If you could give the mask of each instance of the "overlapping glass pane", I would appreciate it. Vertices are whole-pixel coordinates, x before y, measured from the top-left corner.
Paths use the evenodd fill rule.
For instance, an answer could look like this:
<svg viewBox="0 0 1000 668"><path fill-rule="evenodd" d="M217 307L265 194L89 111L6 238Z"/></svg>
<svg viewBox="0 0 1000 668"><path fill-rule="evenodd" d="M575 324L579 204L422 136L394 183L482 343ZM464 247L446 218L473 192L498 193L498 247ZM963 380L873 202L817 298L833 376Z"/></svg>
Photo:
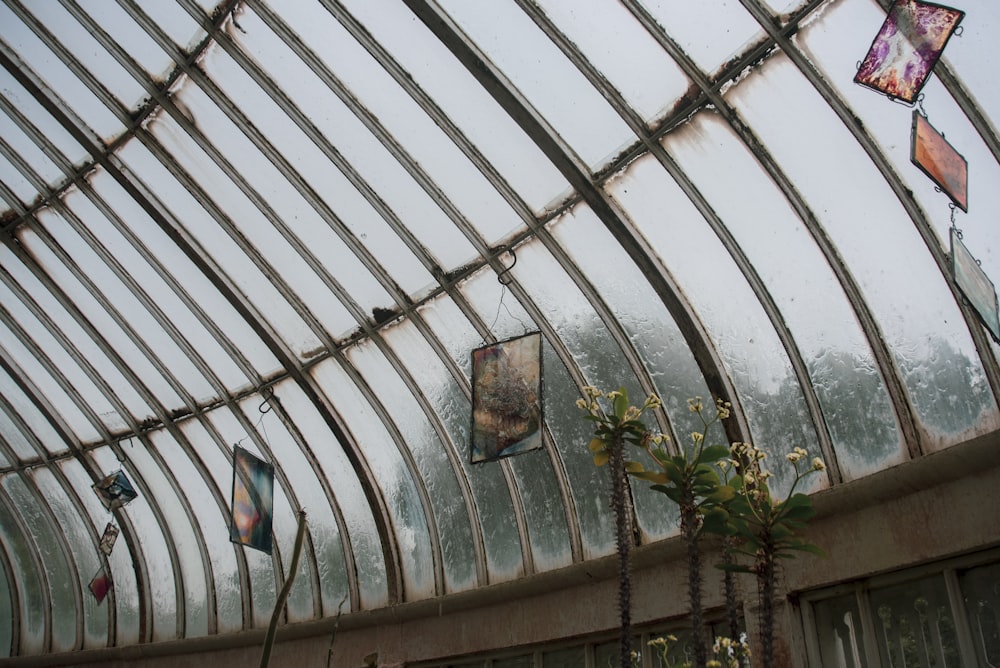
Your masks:
<svg viewBox="0 0 1000 668"><path fill-rule="evenodd" d="M46 585L43 575L36 566L36 557L33 553L34 547L14 519L13 508L6 497L0 501L7 504L4 512L0 512L0 541L4 554L4 560L10 567L17 590L18 609L12 613L19 618L18 647L13 648L14 654L25 655L39 654L44 651L47 643L46 610L49 606L50 594L45 589ZM1 481L16 474L6 474Z"/></svg>

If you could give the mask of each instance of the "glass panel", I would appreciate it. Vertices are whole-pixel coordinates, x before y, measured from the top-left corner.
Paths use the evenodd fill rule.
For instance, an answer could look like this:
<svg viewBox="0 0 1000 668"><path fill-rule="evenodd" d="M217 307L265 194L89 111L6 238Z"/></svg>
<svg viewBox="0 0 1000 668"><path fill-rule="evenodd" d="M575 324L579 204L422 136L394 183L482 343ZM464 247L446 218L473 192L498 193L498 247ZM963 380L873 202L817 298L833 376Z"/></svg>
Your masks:
<svg viewBox="0 0 1000 668"><path fill-rule="evenodd" d="M120 535L114 549L107 559L113 576L116 610L107 614L115 614L116 637L112 640L118 646L138 643L140 622L139 595L136 579L136 570L144 567L141 555L133 555L127 536L123 534L126 527L122 527L123 535ZM75 491L75 495L81 502L88 516L91 526L98 527L103 534L103 527L113 519L91 488L94 481L86 472L80 463L74 459L60 461L61 470ZM105 604L109 603L110 599L105 599ZM90 592L85 592L84 597L88 596Z"/></svg>
<svg viewBox="0 0 1000 668"><path fill-rule="evenodd" d="M42 511L39 499L28 488L19 476L9 475L0 480L4 490L9 496L12 506L16 509L36 548L40 562L39 566L45 571L48 587L43 603L52 609L51 652L69 651L77 648L78 600L74 594L79 594L80 579L87 583L93 574L83 574L77 571L78 565L67 559L64 544L57 539L54 527L48 514Z"/></svg>
<svg viewBox="0 0 1000 668"><path fill-rule="evenodd" d="M668 112L687 91L691 83L673 60L621 4L607 0L591 0L569 4L552 0L543 0L539 4L560 30L580 48L586 58L597 67L615 89L620 91L631 107L645 120L649 121Z"/></svg>
<svg viewBox="0 0 1000 668"><path fill-rule="evenodd" d="M22 432L20 425L13 420L6 410L4 406L0 403L0 440L11 448L15 457L22 462L38 460L39 454Z"/></svg>
<svg viewBox="0 0 1000 668"><path fill-rule="evenodd" d="M233 307L209 281L205 276L135 201L106 172L98 170L90 181L95 190L119 217L124 230L150 254L150 249L156 249L153 254L162 266L179 289L194 297L202 311L232 344L233 348L246 358L261 376L268 376L280 367L273 354Z"/></svg>
<svg viewBox="0 0 1000 668"><path fill-rule="evenodd" d="M171 158L209 192L214 203L224 211L228 221L212 225L227 236L215 240L220 246L245 241L244 245L229 252L241 254L257 266L257 270L268 276L277 289L283 284L307 306L332 335L342 335L357 325L332 295L327 282L308 266L292 244L278 232L251 198L261 194L243 192L231 178L196 146L191 138L171 119L162 119L155 129L157 137L171 153ZM232 130L227 121L216 114L208 115L211 106L197 89L191 88L177 96L190 109L197 123L212 130L213 140L223 154L241 155L239 171L241 175L253 175L256 166L266 173L258 178L272 184L272 190L282 183L286 192L273 194L274 199L296 196L282 177L275 172L270 162L246 143L232 145L235 136L225 134L226 129ZM367 272L345 257L336 257L335 262L346 265L346 270ZM297 300L287 297L291 309L297 305ZM305 358L315 354L315 349L302 352ZM290 215L308 216L305 211ZM307 218L315 224L315 214ZM294 268L294 271L284 271L280 268Z"/></svg>
<svg viewBox="0 0 1000 668"><path fill-rule="evenodd" d="M204 563L200 547L204 542L203 537L198 535L198 529L191 524L189 517L161 466L180 467L180 461L187 458L176 453L176 446L170 437L162 432L152 432L150 446L124 447L127 460L148 485L148 491L139 491L139 497L125 509L131 512L132 506L145 500L145 505L157 504L167 525L164 529L177 551L183 584L186 617L185 634L194 637L207 634L207 612L205 605L208 596L207 579L210 575L210 564ZM184 493L192 507L206 513L210 507L205 505L205 499L199 489L203 484L197 475L179 476L175 472L174 480L183 485ZM160 454L159 460L149 455L151 450ZM129 478L138 486L136 475ZM162 633L167 633L167 629L160 629Z"/></svg>
<svg viewBox="0 0 1000 668"><path fill-rule="evenodd" d="M823 668L860 668L865 665L864 634L856 595L853 593L817 602L813 607L822 663Z"/></svg>
<svg viewBox="0 0 1000 668"><path fill-rule="evenodd" d="M192 17L178 5L171 3L164 3L157 0L137 0L136 4L149 16L160 29L166 32L179 48L186 50L198 43L204 38L205 34Z"/></svg>
<svg viewBox="0 0 1000 668"><path fill-rule="evenodd" d="M403 146L405 151L424 169L445 195L466 217L491 244L502 239L523 225L495 190L426 113L392 79L364 48L330 15L311 10L285 12L293 29L358 99ZM245 47L283 83L288 79L289 58L279 57L285 49L263 25L259 25L255 16L248 11L240 20L254 38L244 40Z"/></svg>
<svg viewBox="0 0 1000 668"><path fill-rule="evenodd" d="M3 184L9 188L19 200L21 205L26 208L31 206L36 200L38 196L38 190L21 174L19 170L4 157L0 155L0 178ZM10 210L11 205L7 205L4 210Z"/></svg>
<svg viewBox="0 0 1000 668"><path fill-rule="evenodd" d="M743 52L750 44L763 39L763 32L753 18L738 5L725 0L701 0L696 4L681 0L642 0L642 3L669 35L698 66L704 73L716 74L731 58Z"/></svg>
<svg viewBox="0 0 1000 668"><path fill-rule="evenodd" d="M9 144L9 152L24 161L37 178L52 186L63 181L65 177L64 173L50 157L27 135L20 128L16 126L14 120L5 114L0 114L3 120L4 142ZM12 161L10 169L20 171ZM30 184L30 174L22 177ZM8 147L4 147L4 153L8 151Z"/></svg>
<svg viewBox="0 0 1000 668"><path fill-rule="evenodd" d="M469 321L448 298L440 298L423 305L419 312L463 374L461 387L425 341L409 326L394 328L388 332L387 340L409 364L409 369L444 422L468 478L481 526L489 579L491 583L512 579L521 573L522 563L520 544L510 492L500 466L471 466L469 449L471 420L471 406L468 379L471 375L471 350L482 343Z"/></svg>
<svg viewBox="0 0 1000 668"><path fill-rule="evenodd" d="M35 13L59 43L71 53L71 57L92 74L125 109L132 109L143 99L145 92L139 83L134 80L110 53L102 47L83 25L73 18L65 8L57 5L45 7L44 14L36 8Z"/></svg>
<svg viewBox="0 0 1000 668"><path fill-rule="evenodd" d="M14 616L16 612L14 600L9 584L13 576L9 567L7 559L0 559L0 658L10 658L12 649Z"/></svg>
<svg viewBox="0 0 1000 668"><path fill-rule="evenodd" d="M979 666L1000 667L1000 565L996 563L968 570L959 575L962 594L965 602L966 613Z"/></svg>
<svg viewBox="0 0 1000 668"><path fill-rule="evenodd" d="M578 668L585 665L584 647L573 647L573 648L544 652L542 656L542 664L543 668Z"/></svg>
<svg viewBox="0 0 1000 668"><path fill-rule="evenodd" d="M476 566L470 518L452 466L462 458L462 453L452 451L452 457L445 456L444 448L455 449L455 443L442 443L431 422L438 419L438 415L428 416L414 399L411 391L372 342L349 349L349 358L371 387L376 397L394 398L383 406L390 414L401 432L417 466L432 503L442 548L448 592L473 588L477 583ZM394 334L396 330L408 326L404 323L398 327L393 327L386 334Z"/></svg>
<svg viewBox="0 0 1000 668"><path fill-rule="evenodd" d="M492 668L533 668L534 664L534 658L532 654L528 654L523 656L501 659L493 660L491 663Z"/></svg>
<svg viewBox="0 0 1000 668"><path fill-rule="evenodd" d="M845 478L855 478L902 462L907 456L888 395L869 346L860 329L854 313L828 263L783 197L748 150L715 113L700 113L690 123L668 137L664 145L694 183L734 237L775 300L807 366L824 413ZM779 248L781 261L773 261Z"/></svg>
<svg viewBox="0 0 1000 668"><path fill-rule="evenodd" d="M118 413L117 409L88 375L53 336L45 325L39 322L5 286L0 286L0 295L7 309L65 379L81 396L85 397L91 408L99 417L107 429L113 432L124 431L127 427L127 420ZM62 309L58 304L49 303L52 296L42 288L37 288L33 296L42 301L42 306L83 355L109 381L120 399L122 395L131 400L132 407L137 407L140 401L118 372L91 340ZM137 413L139 418L153 417L146 407ZM27 353L29 357L22 362L27 366L31 366L30 358L34 353ZM12 337L9 345L16 346L16 338ZM6 255L5 247L0 249L0 256Z"/></svg>
<svg viewBox="0 0 1000 668"><path fill-rule="evenodd" d="M0 25L4 25L4 39L17 55L25 61L26 66L42 79L52 91L56 91L62 100L69 101L68 107L102 138L109 139L118 135L124 128L116 116L98 100L85 83L81 80L56 57L13 12L5 3L0 8Z"/></svg>
<svg viewBox="0 0 1000 668"><path fill-rule="evenodd" d="M322 345L307 325L261 271L219 226L184 187L138 142L132 141L121 148L118 155L128 167L148 183L155 183L157 195L161 202L168 203L175 219L183 222L185 228L220 267L223 273L251 303L277 333L301 357L315 355Z"/></svg>
<svg viewBox="0 0 1000 668"><path fill-rule="evenodd" d="M225 480L210 479L216 483L211 489L206 485L199 470L192 464L191 455L173 438L163 432L153 432L151 439L163 462L169 466L176 480L183 485L183 493L192 507L199 525L191 530L199 531L207 549L210 563L205 565L206 575L214 579L216 605L232 616L231 608L240 609L239 574L233 545L229 542L228 521L229 498L232 481L231 466L227 467L230 476L218 475ZM197 623L197 630L187 629L186 636L206 633L202 626L203 620L208 618L204 599L196 599L197 592L188 586L186 611ZM224 463L221 453L212 442L196 441L190 444L203 467L210 461L217 466ZM183 423L185 436L193 431L197 424L190 420Z"/></svg>
<svg viewBox="0 0 1000 668"><path fill-rule="evenodd" d="M842 77L837 74L854 67L868 45L857 42L859 25L870 25L872 36L885 15L877 5L866 3L837 3L794 38L825 75L828 82L845 98L886 157L927 216L927 221L937 233L943 250L948 250L952 215L949 209L949 198L938 190L931 179L911 163L911 141L901 130L911 125L912 111L903 105L888 104L884 97L853 83L850 77ZM990 234L1000 202L1000 190L994 186L1000 181L1000 164L938 78L932 75L923 93L927 103L920 106L928 115L927 120L968 163L968 212L956 212L955 224L965 232L965 242L981 262L983 268L995 283L1000 282L1000 255L996 235ZM982 44L984 28L991 25L1000 28L998 5L980 0L961 4L974 19L963 21L962 37L951 41L945 55L958 57L965 66L955 72L963 79L970 74L973 82L983 68L979 62L968 62L974 48L969 36L978 35L979 54L988 53L993 47ZM976 97L993 95L995 86L989 86L989 91L979 88L972 91ZM994 109L1000 115L1000 102Z"/></svg>
<svg viewBox="0 0 1000 668"><path fill-rule="evenodd" d="M280 399L282 408L299 431L309 447L317 469L329 483L336 496L335 501L347 527L352 559L359 567L357 574L362 609L372 609L386 605L388 601L387 579L382 548L372 509L350 462L341 445L332 441L329 427L310 401L294 383L287 381L274 386L276 394ZM304 506L322 508L329 505L316 482L316 474L298 453L298 448L290 437L279 446L272 436L277 428L272 420L269 427L276 459L280 460ZM332 554L332 549L341 549L337 542L338 536L331 525L323 531L313 533L318 553L327 555L339 567L338 557ZM337 589L334 596L324 598L325 609L335 611L346 589ZM318 511L310 514L310 523L316 523L320 518L329 517L328 513ZM304 494L310 484L317 485L311 497ZM331 547L324 547L317 536L323 537ZM339 577L334 584L341 585ZM249 406L243 409L249 413Z"/></svg>
<svg viewBox="0 0 1000 668"><path fill-rule="evenodd" d="M170 498L162 498L153 491L166 486L156 464L150 465L148 455L142 446L128 450L129 463L121 463L109 447L92 451L98 471L107 472L124 469L140 495L122 510L130 518L146 560L148 581L146 585L152 611L152 637L157 641L177 638L177 590L184 584L176 580L171 550L167 546L167 540L181 548L182 558L178 567L182 575L194 580L191 586L197 589L199 579L204 596L204 577L200 562L193 565L188 557L193 550L193 558L198 558L189 523L181 516L166 527L161 525L149 506L154 502L161 507L168 519L171 515L183 516L183 512L177 507L176 499L170 491ZM156 479L151 482L131 463L131 459L141 459ZM179 535L173 534L173 525L186 532ZM178 546L178 540L185 540L185 546ZM81 494L92 491L80 490Z"/></svg>
<svg viewBox="0 0 1000 668"><path fill-rule="evenodd" d="M614 156L620 148L635 141L635 137L600 95L527 16L511 3L492 3L488 5L449 0L440 3L460 26L497 66L586 163L595 171L607 159ZM518 35L516 40L508 39L508 35ZM574 100L574 105L566 104L566 100Z"/></svg>
<svg viewBox="0 0 1000 668"><path fill-rule="evenodd" d="M728 93L732 102L794 182L858 280L898 364L931 448L940 448L965 439L971 434L995 428L1000 418L974 346L957 305L910 220L858 144L788 60L779 54Z"/></svg>
<svg viewBox="0 0 1000 668"><path fill-rule="evenodd" d="M24 422L34 437L50 456L56 456L68 451L68 445L50 423L29 398L7 374L0 371L0 384L3 388L4 400L10 403L18 418Z"/></svg>
<svg viewBox="0 0 1000 668"><path fill-rule="evenodd" d="M94 536L103 532L104 526L95 527L88 518L82 519L76 505L76 498L69 496L59 481L48 469L39 468L32 471L32 477L41 495L48 503L58 522L58 528L65 536L77 569L76 575L80 580L73 585L83 591L84 637L84 649L108 646L108 600L99 605L86 588L91 578L103 565L94 544ZM62 611L57 609L57 617ZM128 549L123 546L118 549Z"/></svg>
<svg viewBox="0 0 1000 668"><path fill-rule="evenodd" d="M548 448L510 458L510 464L524 508L535 571L540 572L566 566L572 563L572 557L567 519ZM555 356L553 351L546 346L543 355ZM553 406L551 410L559 410Z"/></svg>
<svg viewBox="0 0 1000 668"><path fill-rule="evenodd" d="M158 264L153 264L140 254L146 250L135 237L127 239L95 206L89 199L71 194L65 199L86 227L101 244L129 278L145 292L149 300L178 333L182 335L200 359L200 363L209 367L227 388L241 387L247 383L247 379L220 344L166 282ZM151 346L161 356L168 350L176 351L170 356L169 369L184 380L183 385L199 404L207 403L215 397L215 392L176 344L159 332L159 328L140 327L135 327L141 335L148 335L156 343ZM117 279L108 279L114 285ZM102 287L108 283L102 280Z"/></svg>
<svg viewBox="0 0 1000 668"><path fill-rule="evenodd" d="M425 27L421 22L412 20L412 13L408 11L386 11L385 5L361 0L350 0L342 4L350 6L351 12L407 70L414 79L462 130L536 213L555 200L567 187L567 182L513 121Z"/></svg>
<svg viewBox="0 0 1000 668"><path fill-rule="evenodd" d="M630 213L631 218L676 277L712 339L739 394L739 402L746 414L755 444L775 456L783 454L794 446L806 448L814 457L819 453L816 434L786 353L756 296L728 253L692 203L654 158L648 156L633 163L628 173L609 185L612 194ZM791 467L776 465L773 470L777 483L773 488L784 494L791 482L794 472ZM812 476L813 486L818 485L820 476Z"/></svg>
<svg viewBox="0 0 1000 668"><path fill-rule="evenodd" d="M162 81L174 66L174 62L138 24L131 19L122 7L113 3L88 3L84 7L88 15L107 32L115 43L121 46L145 71L152 80ZM185 28L184 42L196 31L195 26L188 24ZM171 21L166 20L158 26L166 32ZM180 11L174 11L173 15L184 14Z"/></svg>
<svg viewBox="0 0 1000 668"><path fill-rule="evenodd" d="M73 305L102 336L135 377L149 390L162 406L170 410L184 407L184 402L164 376L167 369L186 386L192 386L196 396L211 395L211 389L186 356L162 330L151 322L149 313L94 254L88 250L87 243L66 226L66 221L42 211L39 217L47 229L56 229L61 237L56 242L72 256L68 259L76 265L65 264L33 230L23 227L19 230L19 238L45 271L59 286ZM148 353L135 343L123 324L145 337ZM90 289L95 286L117 311L107 310ZM154 351L161 362L158 368L150 358ZM92 283L88 285L79 279L85 275Z"/></svg>
<svg viewBox="0 0 1000 668"><path fill-rule="evenodd" d="M939 576L871 592L870 598L876 633L878 650L884 666L891 668L920 665L941 668L956 668L962 666L955 629L954 620L948 601L944 580Z"/></svg>
<svg viewBox="0 0 1000 668"><path fill-rule="evenodd" d="M338 364L331 360L318 364L312 372L322 390L337 410L349 433L355 434L355 445L370 467L375 483L380 486L395 531L407 601L431 597L435 594L434 562L429 531L425 518L423 505L410 471L399 452L393 438L371 406L366 402L353 381Z"/></svg>
<svg viewBox="0 0 1000 668"><path fill-rule="evenodd" d="M10 72L3 70L0 74L0 93L30 122L42 133L69 162L77 164L89 155L71 134L57 121L50 114L33 96L26 91Z"/></svg>
<svg viewBox="0 0 1000 668"><path fill-rule="evenodd" d="M3 506L4 512L0 512L0 543L5 553L5 559L11 566L18 589L19 609L13 613L20 618L19 647L15 648L14 654L25 655L39 654L45 650L45 611L50 604L50 593L44 590L45 586L32 559L32 547L27 536L22 533L21 529L15 522L9 506Z"/></svg>

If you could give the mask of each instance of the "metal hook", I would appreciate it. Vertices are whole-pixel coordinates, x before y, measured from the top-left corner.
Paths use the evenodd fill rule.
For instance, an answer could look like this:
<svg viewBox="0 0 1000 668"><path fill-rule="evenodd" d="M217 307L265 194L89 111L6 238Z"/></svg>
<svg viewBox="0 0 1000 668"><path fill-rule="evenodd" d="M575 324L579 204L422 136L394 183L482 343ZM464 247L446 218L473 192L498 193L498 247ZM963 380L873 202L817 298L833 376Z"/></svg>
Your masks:
<svg viewBox="0 0 1000 668"><path fill-rule="evenodd" d="M498 258L505 253L509 253L513 257L511 264L498 273L497 279L501 285L506 286L515 280L509 275L509 273L517 263L517 257L515 251L510 247L505 247L498 253L497 258Z"/></svg>
<svg viewBox="0 0 1000 668"><path fill-rule="evenodd" d="M258 405L258 410L262 415L271 411L273 407L269 403L274 394L274 389L269 386L261 389L261 394L264 400Z"/></svg>
<svg viewBox="0 0 1000 668"><path fill-rule="evenodd" d="M926 119L928 116L923 106L923 102L925 97L925 93L920 93L916 100L916 105L919 113Z"/></svg>
<svg viewBox="0 0 1000 668"><path fill-rule="evenodd" d="M121 454L116 453L116 457L121 463L125 463L128 459ZM132 437L128 437L127 440L130 448L133 447ZM124 452L121 448L122 441L118 442L119 449L122 453Z"/></svg>

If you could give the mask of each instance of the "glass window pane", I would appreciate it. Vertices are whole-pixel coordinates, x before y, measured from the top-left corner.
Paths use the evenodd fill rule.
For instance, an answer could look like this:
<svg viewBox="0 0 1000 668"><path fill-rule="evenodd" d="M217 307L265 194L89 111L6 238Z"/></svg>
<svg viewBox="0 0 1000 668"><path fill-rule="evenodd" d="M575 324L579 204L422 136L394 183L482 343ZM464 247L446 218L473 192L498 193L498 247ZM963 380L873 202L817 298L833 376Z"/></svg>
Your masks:
<svg viewBox="0 0 1000 668"><path fill-rule="evenodd" d="M579 668L585 665L584 647L574 647L565 649L545 652L542 655L542 664L543 668Z"/></svg>
<svg viewBox="0 0 1000 668"><path fill-rule="evenodd" d="M11 654L13 638L13 626L15 615L18 611L15 608L14 595L8 585L13 577L12 571L6 559L0 559L0 658L9 658Z"/></svg>
<svg viewBox="0 0 1000 668"><path fill-rule="evenodd" d="M926 246L886 182L845 127L786 57L780 54L727 93L732 103L761 139L800 192L854 274L894 355L931 448L942 448L975 433L995 428L1000 417L976 350L962 316Z"/></svg>
<svg viewBox="0 0 1000 668"><path fill-rule="evenodd" d="M412 14L399 6L399 11L386 11L385 5L364 0L350 0L345 3L355 18L363 24L420 85L462 130L536 213L540 212L567 188L566 181L525 134L421 22L412 20Z"/></svg>
<svg viewBox="0 0 1000 668"><path fill-rule="evenodd" d="M522 656L493 660L491 664L493 668L534 668L534 658L532 654Z"/></svg>
<svg viewBox="0 0 1000 668"><path fill-rule="evenodd" d="M52 457L68 451L68 445L45 416L36 406L27 395L23 393L18 385L4 372L0 370L0 384L3 388L4 400L10 403L17 418L25 423L33 436L45 451Z"/></svg>
<svg viewBox="0 0 1000 668"><path fill-rule="evenodd" d="M33 655L43 653L45 646L45 609L50 607L50 593L44 590L45 585L41 578L32 556L33 547L7 507L3 507L3 512L0 512L0 544L5 554L5 561L11 565L17 588L19 607L14 613L20 620L19 647L14 648L14 653L20 655Z"/></svg>
<svg viewBox="0 0 1000 668"><path fill-rule="evenodd" d="M635 137L601 96L528 17L512 3L472 3L450 0L440 4L533 105L586 163L595 171L624 146L635 141ZM515 41L505 37L512 34L519 36ZM573 100L574 104L566 104L566 100Z"/></svg>
<svg viewBox="0 0 1000 668"><path fill-rule="evenodd" d="M332 360L318 364L312 372L322 390L337 409L349 432L354 434L357 447L370 466L375 483L379 485L391 518L399 550L406 600L416 600L435 596L434 560L429 530L424 514L424 507L412 475L384 424L368 403L345 370Z"/></svg>
<svg viewBox="0 0 1000 668"><path fill-rule="evenodd" d="M847 595L820 601L813 606L823 668L860 668L865 665L864 634L856 595L852 593Z"/></svg>
<svg viewBox="0 0 1000 668"><path fill-rule="evenodd" d="M873 591L870 595L871 607L876 632L877 646L884 666L895 668L920 665L936 666L940 668L956 668L962 666L958 645L953 614L951 610L943 578L939 576Z"/></svg>
<svg viewBox="0 0 1000 668"><path fill-rule="evenodd" d="M0 74L0 95L4 96L13 107L17 108L26 119L39 129L42 133L70 163L78 164L89 155L73 136L18 82L10 72L3 70Z"/></svg>
<svg viewBox="0 0 1000 668"><path fill-rule="evenodd" d="M1000 564L995 563L965 571L959 575L962 594L965 602L966 613L978 662L982 666L1000 666Z"/></svg>
<svg viewBox="0 0 1000 668"><path fill-rule="evenodd" d="M77 625L80 612L77 598L82 590L81 581L88 583L92 574L88 575L78 572L78 566L65 553L65 543L58 540L56 533L58 529L52 523L47 513L43 512L38 498L30 490L18 475L7 475L0 481L13 506L22 518L23 524L36 548L40 562L39 566L44 570L48 587L43 596L43 604L51 607L51 652L69 651L77 648Z"/></svg>

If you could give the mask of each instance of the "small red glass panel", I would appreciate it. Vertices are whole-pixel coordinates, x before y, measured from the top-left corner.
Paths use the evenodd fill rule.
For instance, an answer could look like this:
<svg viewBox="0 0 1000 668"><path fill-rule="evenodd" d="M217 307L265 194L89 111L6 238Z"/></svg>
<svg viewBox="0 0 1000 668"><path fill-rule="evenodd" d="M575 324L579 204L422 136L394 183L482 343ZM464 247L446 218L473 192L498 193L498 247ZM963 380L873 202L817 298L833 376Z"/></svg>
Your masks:
<svg viewBox="0 0 1000 668"><path fill-rule="evenodd" d="M931 3L914 0L896 0L890 8L888 15L873 42L854 79L858 83L909 103L913 103L938 60L947 42L964 16L963 11Z"/></svg>
<svg viewBox="0 0 1000 668"><path fill-rule="evenodd" d="M938 133L923 115L914 110L911 143L911 161L917 166L963 211L968 211L968 167L966 159L950 145L942 134Z"/></svg>

